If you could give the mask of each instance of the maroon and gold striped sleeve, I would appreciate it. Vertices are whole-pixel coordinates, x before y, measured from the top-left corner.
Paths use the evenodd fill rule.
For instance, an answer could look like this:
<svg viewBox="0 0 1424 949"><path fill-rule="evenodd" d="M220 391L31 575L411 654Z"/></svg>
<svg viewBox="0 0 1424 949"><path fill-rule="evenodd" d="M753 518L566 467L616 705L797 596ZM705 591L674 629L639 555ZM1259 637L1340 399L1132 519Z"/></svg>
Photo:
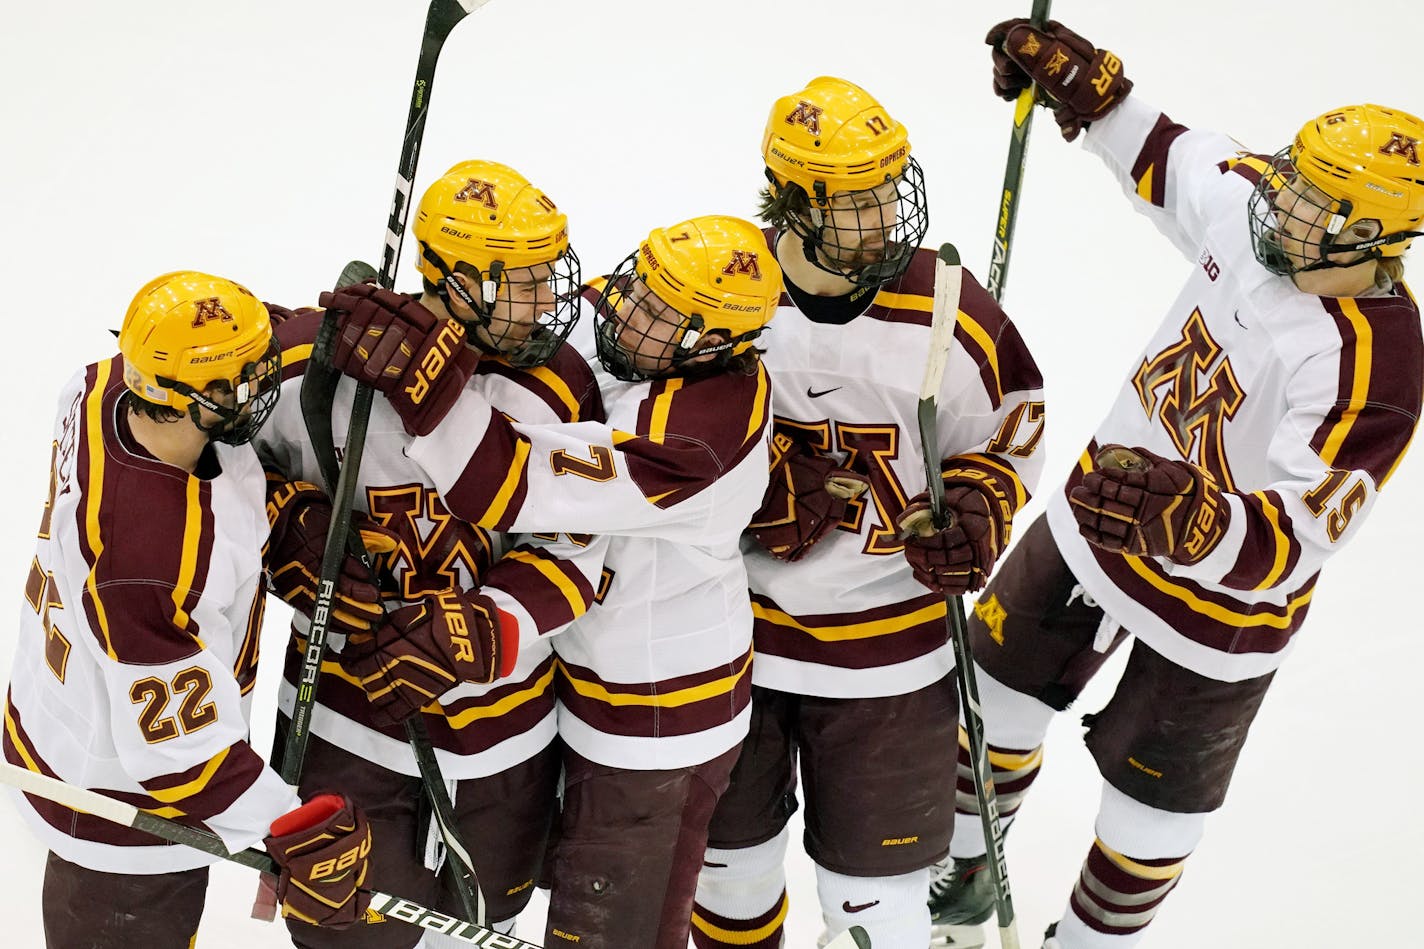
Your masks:
<svg viewBox="0 0 1424 949"><path fill-rule="evenodd" d="M1382 487L1398 464L1414 433L1424 396L1424 353L1421 349L1418 306L1403 285L1399 296L1371 298L1321 298L1341 338L1336 401L1311 437L1310 446L1328 467L1340 470L1367 471L1378 487Z"/></svg>
<svg viewBox="0 0 1424 949"><path fill-rule="evenodd" d="M649 501L665 509L700 493L762 444L762 435L770 419L771 386L766 368L759 364L753 375L730 372L695 380L677 378L655 381L639 408L636 433L614 432L614 446L625 458L629 475Z"/></svg>
<svg viewBox="0 0 1424 949"><path fill-rule="evenodd" d="M529 613L539 633L544 634L566 625L586 612L593 603L596 592L591 582L575 564L547 548L528 544L521 544L508 552L491 568L483 579L482 586L498 588L509 594Z"/></svg>
<svg viewBox="0 0 1424 949"><path fill-rule="evenodd" d="M1157 207L1163 207L1165 203L1168 158L1171 145L1189 129L1174 122L1162 113L1145 139L1129 173L1139 197Z"/></svg>

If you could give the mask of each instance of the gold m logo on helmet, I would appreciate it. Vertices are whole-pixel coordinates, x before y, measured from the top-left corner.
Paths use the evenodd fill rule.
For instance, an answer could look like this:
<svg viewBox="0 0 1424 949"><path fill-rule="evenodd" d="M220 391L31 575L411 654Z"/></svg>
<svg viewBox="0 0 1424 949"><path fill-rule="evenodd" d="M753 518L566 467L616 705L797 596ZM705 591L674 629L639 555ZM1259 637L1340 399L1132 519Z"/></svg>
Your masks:
<svg viewBox="0 0 1424 949"><path fill-rule="evenodd" d="M1049 76L1057 76L1063 67L1068 61L1068 57L1062 50L1058 50L1051 56L1045 64L1045 70Z"/></svg>
<svg viewBox="0 0 1424 949"><path fill-rule="evenodd" d="M1421 164L1418 149L1421 141L1397 132L1392 134L1390 140L1378 150L1380 154L1395 154L1401 156L1412 165L1417 166Z"/></svg>
<svg viewBox="0 0 1424 949"><path fill-rule="evenodd" d="M797 106L784 120L786 124L793 125L799 124L805 126L812 135L819 135L821 131L819 120L824 111L823 107L815 105L805 100L800 100Z"/></svg>
<svg viewBox="0 0 1424 949"><path fill-rule="evenodd" d="M193 328L201 327L211 320L216 320L224 322L234 322L234 317L222 304L220 298L214 297L205 299L195 301L195 313L192 323Z"/></svg>
<svg viewBox="0 0 1424 949"><path fill-rule="evenodd" d="M498 204L495 197L495 187L493 183L469 177L465 186L454 195L453 200L457 202L479 202L489 209L498 209Z"/></svg>
<svg viewBox="0 0 1424 949"><path fill-rule="evenodd" d="M759 255L755 252L734 250L728 264L722 269L721 273L726 276L743 275L748 276L753 280L761 280L762 276L759 264Z"/></svg>

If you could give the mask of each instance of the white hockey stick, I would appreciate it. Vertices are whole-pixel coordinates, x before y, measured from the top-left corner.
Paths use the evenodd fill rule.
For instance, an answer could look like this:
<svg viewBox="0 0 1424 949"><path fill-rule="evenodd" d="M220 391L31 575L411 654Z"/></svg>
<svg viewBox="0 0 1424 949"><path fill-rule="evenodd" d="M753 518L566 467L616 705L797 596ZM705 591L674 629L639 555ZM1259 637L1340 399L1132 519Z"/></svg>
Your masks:
<svg viewBox="0 0 1424 949"><path fill-rule="evenodd" d="M86 813L274 875L279 871L269 854L253 849L230 853L216 835L166 819L94 791L78 787L6 762L0 762L0 782L28 793L54 801L74 810ZM370 907L378 913L450 937L463 943L487 949L543 949L537 945L435 911L400 897L372 890Z"/></svg>
<svg viewBox="0 0 1424 949"><path fill-rule="evenodd" d="M1018 949L1019 942L1007 871L995 790L984 735L983 721L962 599L958 596L946 596L947 622L956 660L956 672L968 738L974 786L989 856L988 867L994 886L1002 949ZM930 347L918 405L918 421L933 523L938 530L949 526L940 467L941 461L936 424L937 400L954 336L964 275L956 247L944 243L937 255Z"/></svg>

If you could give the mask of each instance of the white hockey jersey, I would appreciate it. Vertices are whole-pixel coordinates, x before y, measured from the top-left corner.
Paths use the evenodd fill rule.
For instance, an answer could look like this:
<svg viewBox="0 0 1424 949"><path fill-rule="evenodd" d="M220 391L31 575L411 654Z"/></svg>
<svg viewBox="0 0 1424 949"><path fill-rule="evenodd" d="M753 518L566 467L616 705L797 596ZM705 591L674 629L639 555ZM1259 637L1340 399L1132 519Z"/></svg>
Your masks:
<svg viewBox="0 0 1424 949"><path fill-rule="evenodd" d="M549 637L589 608L599 584L606 539L588 536L552 539L494 534L452 515L433 482L405 452L412 442L388 400L374 397L354 503L401 537L401 549L380 561L388 609L449 588L478 588L520 624L520 651L513 673L490 684L461 683L425 709L424 720L443 775L452 779L488 776L520 763L546 747L556 734L554 663ZM483 358L467 387L512 416L537 421L573 421L602 413L592 373L571 347L564 346L545 367L520 370L497 358ZM313 734L393 771L411 775L420 773L402 727L378 727L371 722L367 694L332 655L324 661L311 725ZM257 440L264 463L292 479L323 483L300 407L301 382L322 316L321 311L302 311L279 322L276 333L283 350L283 396ZM278 699L285 714L293 708L309 620L295 612L293 641ZM342 376L331 406L333 442L339 452L345 443L355 383ZM445 432L466 451L477 436L446 425ZM345 638L333 633L328 644L338 652Z"/></svg>
<svg viewBox="0 0 1424 949"><path fill-rule="evenodd" d="M267 536L262 469L251 447L213 444L195 475L156 460L133 439L118 403L124 387L121 356L77 372L63 390L54 434L51 485L21 609L17 652L5 713L4 753L7 761L219 834L230 851L245 848L263 839L272 820L298 806L299 800L248 744L250 694L254 684L264 599L260 553ZM64 859L98 871L145 874L169 872L211 864L218 858L15 791L19 809L49 849Z"/></svg>
<svg viewBox="0 0 1424 949"><path fill-rule="evenodd" d="M1229 682L1262 675L1281 664L1304 618L1323 562L1354 535L1405 451L1418 421L1424 375L1419 307L1402 284L1356 298L1326 298L1300 292L1289 278L1270 274L1255 260L1246 223L1246 200L1267 165L1223 136L1185 129L1133 95L1087 132L1087 146L1106 161L1140 210L1194 263L1191 275L1145 349L1064 490L1050 499L1048 516L1056 542L1082 585L1112 617L1165 657L1205 676ZM1122 443L1193 462L1211 472L1223 488L1231 516L1227 532L1216 550L1191 567L1097 550L1081 539L1066 499L1103 443Z"/></svg>
<svg viewBox="0 0 1424 949"><path fill-rule="evenodd" d="M850 502L841 524L794 564L776 560L748 538L744 545L756 624L754 683L790 693L846 698L904 694L930 685L955 667L945 625L945 599L914 580L895 523L910 498L927 489L917 414L933 310L934 252L922 248L904 275L877 291L867 310L844 324L815 322L784 293L775 319L759 342L776 384L775 427L831 456L870 479L867 495ZM944 475L987 481L1015 512L1027 500L1041 472L1044 411L1041 374L1015 327L985 290L966 271L954 340L938 401L937 431Z"/></svg>
<svg viewBox="0 0 1424 949"><path fill-rule="evenodd" d="M408 455L426 468L455 513L497 530L590 532L611 537L597 606L558 638L560 735L578 754L612 767L666 769L701 764L739 744L749 721L752 620L738 539L766 489L771 387L764 367L752 376L728 373L702 379L623 383L597 371L608 422L542 426L511 423L479 394L467 391L434 434L414 440ZM583 326L592 326L592 313L585 311Z"/></svg>

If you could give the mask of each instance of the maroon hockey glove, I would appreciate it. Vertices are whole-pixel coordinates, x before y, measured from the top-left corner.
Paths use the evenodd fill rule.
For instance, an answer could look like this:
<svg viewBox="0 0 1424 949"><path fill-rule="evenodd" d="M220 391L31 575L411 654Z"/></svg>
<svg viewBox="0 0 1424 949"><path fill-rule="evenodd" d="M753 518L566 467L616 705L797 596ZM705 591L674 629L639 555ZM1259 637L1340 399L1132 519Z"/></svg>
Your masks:
<svg viewBox="0 0 1424 949"><path fill-rule="evenodd" d="M772 440L770 481L761 507L753 517L748 529L757 543L778 559L790 562L803 558L814 545L838 525L844 515L848 501L861 495L870 485L863 475L837 466L834 460L820 455L782 432L776 432Z"/></svg>
<svg viewBox="0 0 1424 949"><path fill-rule="evenodd" d="M358 678L371 704L372 721L381 726L398 724L462 682L487 683L511 673L518 655L519 635L517 618L497 608L492 599L475 591L448 590L392 612L373 637L357 637L349 641L340 658L343 669Z"/></svg>
<svg viewBox="0 0 1424 949"><path fill-rule="evenodd" d="M323 292L318 301L329 310L344 313L332 356L333 367L385 394L398 414L407 433L417 436L429 434L449 411L477 365L478 353L467 345L465 331L455 320L439 318L414 299L361 282L334 292Z"/></svg>
<svg viewBox="0 0 1424 949"><path fill-rule="evenodd" d="M1215 481L1204 470L1185 462L1163 458L1141 447L1129 449L1119 445L1106 445L1098 452L1094 467L1071 492L1069 501L1083 537L1099 548L1137 556L1165 557L1182 565L1194 564L1211 552L1222 539L1229 521L1230 509Z"/></svg>
<svg viewBox="0 0 1424 949"><path fill-rule="evenodd" d="M1049 21L1044 30L1033 28L1026 19L1016 18L997 24L986 37L986 43L993 47L994 91L1000 98L1013 99L1034 82L1055 102L1054 117L1065 140L1073 141L1089 122L1107 115L1132 89L1133 83L1124 76L1120 59L1111 52L1096 48L1085 39L1056 21Z"/></svg>
<svg viewBox="0 0 1424 949"><path fill-rule="evenodd" d="M362 920L371 894L361 889L366 882L372 837L365 816L347 797L329 792L313 796L301 807L275 820L263 844L280 869L276 892L284 916L315 925L341 929Z"/></svg>
<svg viewBox="0 0 1424 949"><path fill-rule="evenodd" d="M289 481L269 473L267 485L267 513L271 531L263 554L271 591L308 618L312 615L332 509L330 501L318 487L307 482ZM384 618L379 592L363 563L348 553L338 578L327 630L348 635L372 632ZM372 558L394 551L399 545L399 537L361 512L353 512L352 522Z"/></svg>
<svg viewBox="0 0 1424 949"><path fill-rule="evenodd" d="M934 526L927 492L913 497L896 522L905 538L904 554L917 581L946 596L975 592L983 587L1002 549L1006 526L997 503L975 486L948 482L945 489L945 510L949 516L947 527L937 530Z"/></svg>

